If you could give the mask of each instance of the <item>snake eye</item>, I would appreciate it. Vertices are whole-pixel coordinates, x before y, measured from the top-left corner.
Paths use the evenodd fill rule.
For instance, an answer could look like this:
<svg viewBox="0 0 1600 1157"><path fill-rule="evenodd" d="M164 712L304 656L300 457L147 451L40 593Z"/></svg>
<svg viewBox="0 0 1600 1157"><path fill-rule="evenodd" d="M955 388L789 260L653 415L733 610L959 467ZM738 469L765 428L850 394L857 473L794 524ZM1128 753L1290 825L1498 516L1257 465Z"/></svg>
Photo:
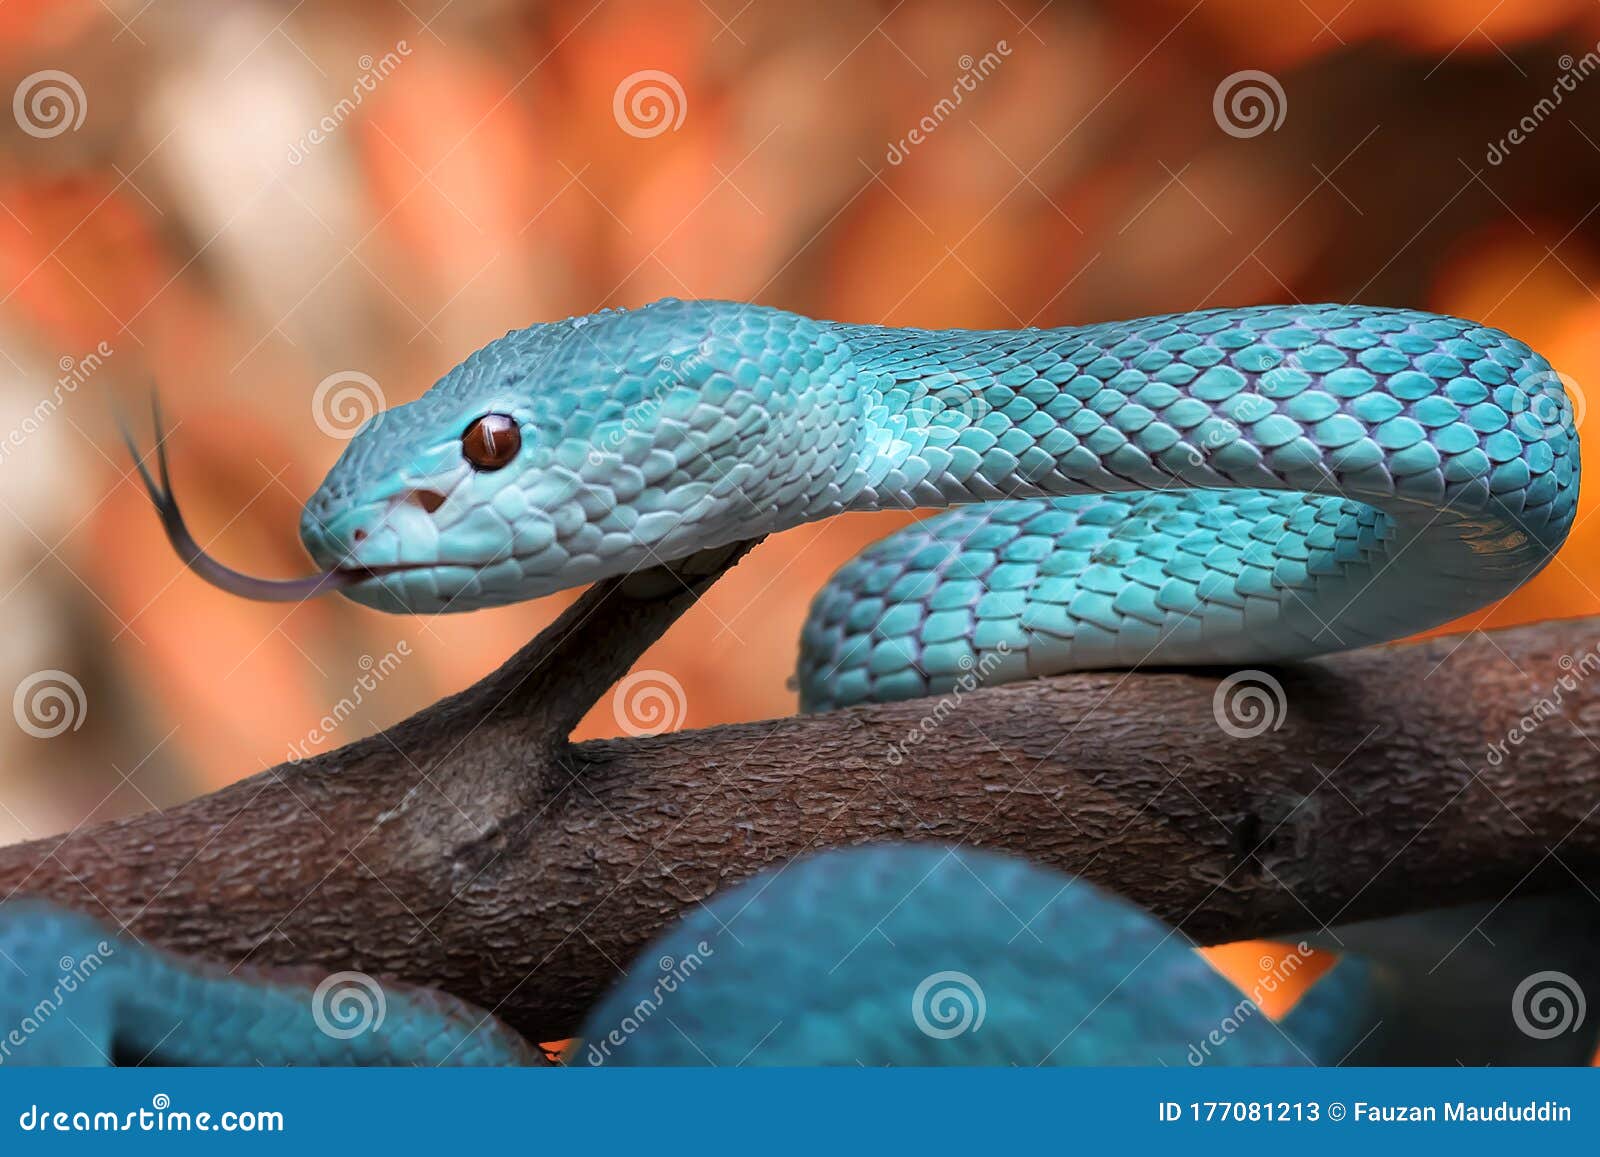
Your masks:
<svg viewBox="0 0 1600 1157"><path fill-rule="evenodd" d="M509 414L491 413L475 419L462 434L462 451L467 460L476 470L488 472L501 469L515 457L521 447L521 436L516 422Z"/></svg>

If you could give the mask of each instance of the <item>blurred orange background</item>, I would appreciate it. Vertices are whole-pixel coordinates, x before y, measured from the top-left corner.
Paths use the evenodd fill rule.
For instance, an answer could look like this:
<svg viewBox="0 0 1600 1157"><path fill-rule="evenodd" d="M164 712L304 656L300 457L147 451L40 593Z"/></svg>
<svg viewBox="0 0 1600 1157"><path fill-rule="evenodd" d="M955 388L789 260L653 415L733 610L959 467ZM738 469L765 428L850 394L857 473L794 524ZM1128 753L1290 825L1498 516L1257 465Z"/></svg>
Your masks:
<svg viewBox="0 0 1600 1157"><path fill-rule="evenodd" d="M90 0L12 0L0 8L0 61L14 116L0 124L0 524L6 615L0 691L43 671L67 672L84 690L78 726L46 738L7 727L0 767L0 840L22 839L169 803L380 728L486 673L552 619L571 596L461 617L395 619L331 598L292 609L229 598L181 571L113 435L111 400L134 406L158 382L172 423L175 481L195 532L225 561L284 577L308 568L294 535L299 506L337 456L362 403L409 401L473 349L513 327L667 296L737 298L845 320L926 326L1060 325L1224 305L1329 299L1429 308L1503 327L1547 354L1578 393L1600 378L1600 76L1600 10L1592 0L1149 0L1143 3L781 3L776 0L188 5ZM771 538L642 660L682 685L685 727L787 714L795 640L810 596L845 558L904 519L855 515ZM1516 596L1459 626L1477 628L1600 610L1587 576L1600 554L1591 498L1562 557ZM1267 124L1238 123L1220 95L1247 69L1277 85ZM1214 957L1248 986L1262 949L1242 945ZM581 737L618 733L608 699L582 724Z"/></svg>

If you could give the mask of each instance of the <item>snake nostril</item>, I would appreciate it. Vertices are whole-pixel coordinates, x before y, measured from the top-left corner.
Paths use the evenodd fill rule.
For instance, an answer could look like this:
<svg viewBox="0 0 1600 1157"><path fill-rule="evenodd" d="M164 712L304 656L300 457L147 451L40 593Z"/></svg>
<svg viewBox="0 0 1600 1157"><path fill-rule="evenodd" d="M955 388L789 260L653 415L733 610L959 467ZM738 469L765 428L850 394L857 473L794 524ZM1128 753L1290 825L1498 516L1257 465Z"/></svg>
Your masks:
<svg viewBox="0 0 1600 1157"><path fill-rule="evenodd" d="M407 499L422 507L429 514L433 514L446 502L446 496L436 491L429 489L416 489L409 492Z"/></svg>
<svg viewBox="0 0 1600 1157"><path fill-rule="evenodd" d="M356 528L352 534L352 542L359 544L367 538L367 533L364 529Z"/></svg>

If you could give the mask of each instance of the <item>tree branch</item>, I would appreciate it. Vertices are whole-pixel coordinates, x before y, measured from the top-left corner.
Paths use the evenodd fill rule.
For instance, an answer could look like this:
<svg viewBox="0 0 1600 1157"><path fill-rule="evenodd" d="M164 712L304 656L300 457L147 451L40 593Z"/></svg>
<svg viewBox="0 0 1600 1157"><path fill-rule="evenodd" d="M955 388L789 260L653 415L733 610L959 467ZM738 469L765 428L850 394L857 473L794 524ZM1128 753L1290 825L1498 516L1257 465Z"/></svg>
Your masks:
<svg viewBox="0 0 1600 1157"><path fill-rule="evenodd" d="M1210 943L1507 895L1518 886L1567 886L1600 864L1600 752L1584 733L1600 734L1599 620L1577 620L1363 651L1275 671L1288 706L1280 728L1246 739L1224 733L1213 710L1221 672L1076 674L948 697L636 739L566 744L571 726L746 547L593 587L540 636L485 680L380 734L297 764L284 764L188 804L0 850L0 889L39 894L118 921L157 945L228 961L355 968L441 987L490 1009L537 1040L571 1035L589 1005L662 925L718 888L812 849L886 839L957 841L1010 850L1098 881Z"/></svg>

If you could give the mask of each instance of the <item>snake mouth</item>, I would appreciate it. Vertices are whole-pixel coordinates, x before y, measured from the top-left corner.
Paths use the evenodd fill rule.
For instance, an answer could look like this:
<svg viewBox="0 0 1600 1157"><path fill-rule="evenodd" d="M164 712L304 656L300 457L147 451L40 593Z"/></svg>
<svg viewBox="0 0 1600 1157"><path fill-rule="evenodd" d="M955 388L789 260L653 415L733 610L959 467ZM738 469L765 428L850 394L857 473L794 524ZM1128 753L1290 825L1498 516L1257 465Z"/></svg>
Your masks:
<svg viewBox="0 0 1600 1157"><path fill-rule="evenodd" d="M339 566L301 578L284 580L261 578L232 569L207 554L187 527L175 497L171 481L159 400L152 394L157 474L152 476L125 419L118 415L118 425L144 486L157 511L170 544L186 567L201 579L232 594L257 601L296 602L408 571L432 569L449 563L420 563L364 566Z"/></svg>

